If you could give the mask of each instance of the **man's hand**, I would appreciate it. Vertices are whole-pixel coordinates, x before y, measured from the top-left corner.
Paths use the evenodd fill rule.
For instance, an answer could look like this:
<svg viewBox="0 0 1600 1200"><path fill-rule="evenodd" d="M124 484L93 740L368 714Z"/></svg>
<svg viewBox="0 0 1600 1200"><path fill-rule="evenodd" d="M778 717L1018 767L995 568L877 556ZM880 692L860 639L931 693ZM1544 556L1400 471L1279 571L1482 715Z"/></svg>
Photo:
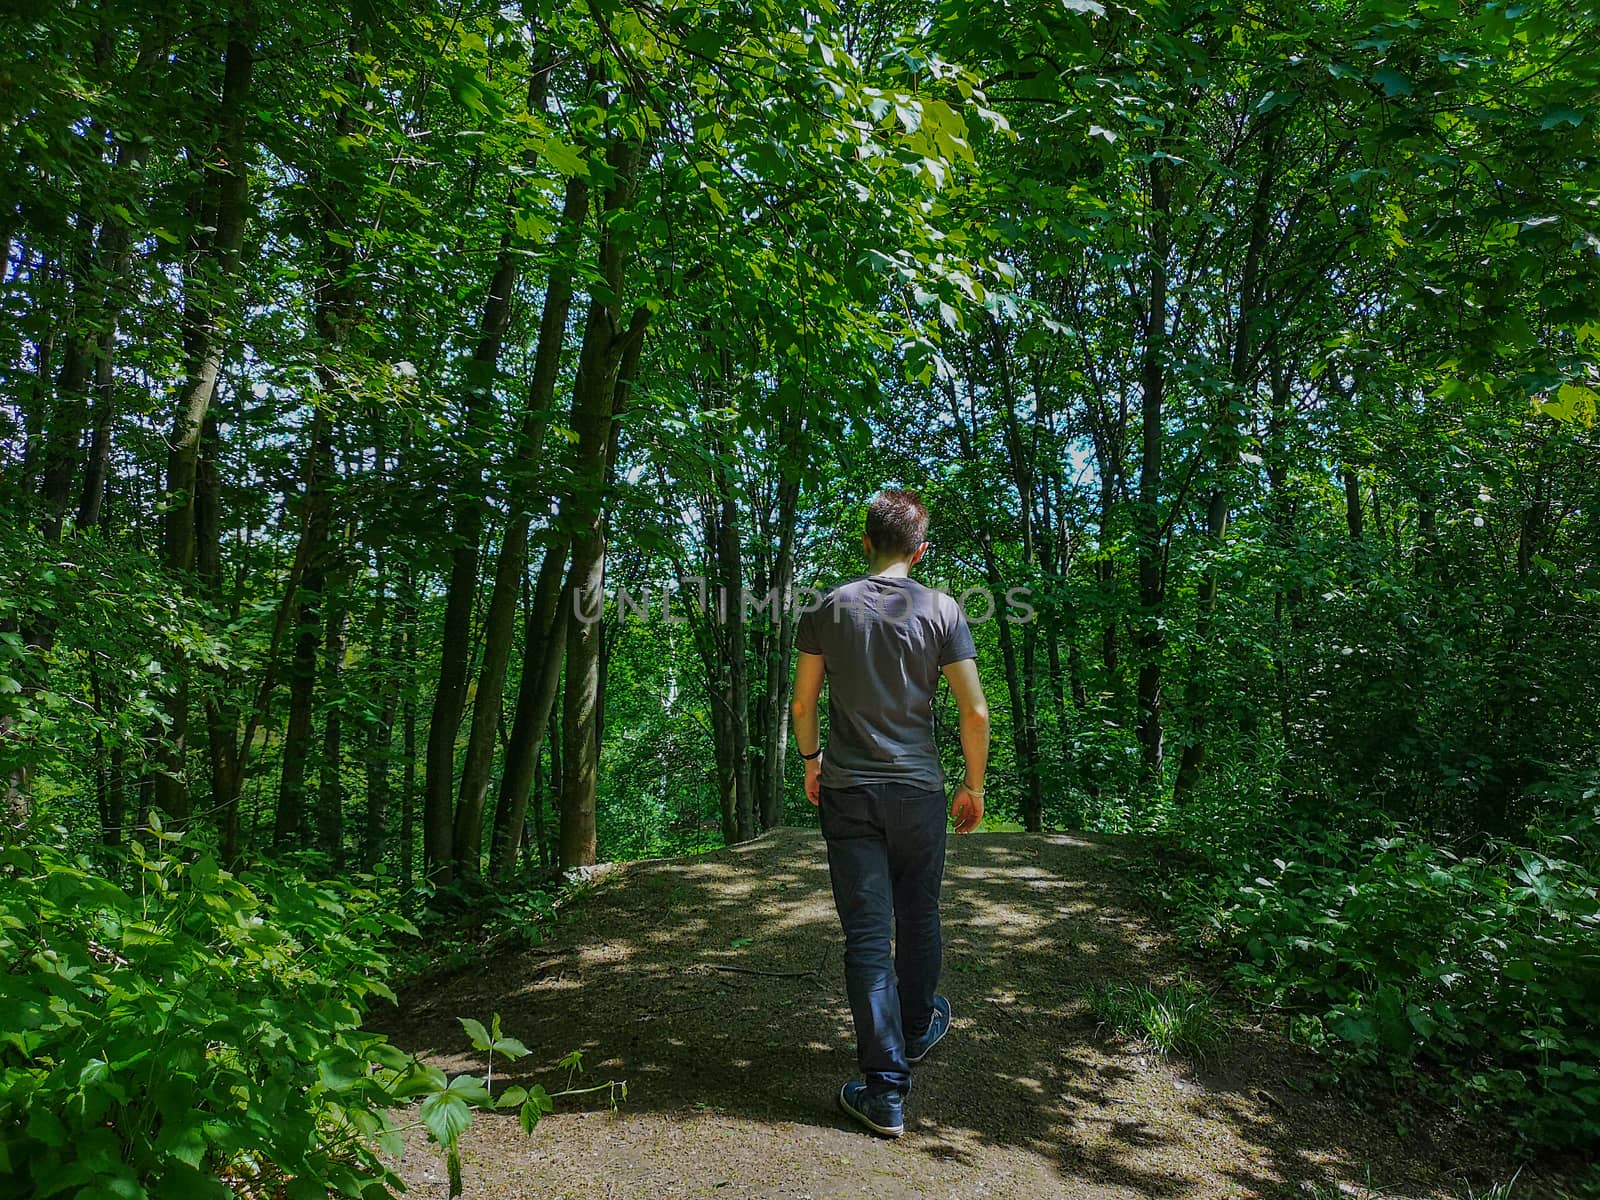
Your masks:
<svg viewBox="0 0 1600 1200"><path fill-rule="evenodd" d="M805 762L805 793L810 803L814 806L820 805L820 785L821 757Z"/></svg>
<svg viewBox="0 0 1600 1200"><path fill-rule="evenodd" d="M982 796L973 792L963 783L954 793L951 806L951 817L954 822L955 831L959 834L967 834L976 829L981 822L984 812L984 805Z"/></svg>

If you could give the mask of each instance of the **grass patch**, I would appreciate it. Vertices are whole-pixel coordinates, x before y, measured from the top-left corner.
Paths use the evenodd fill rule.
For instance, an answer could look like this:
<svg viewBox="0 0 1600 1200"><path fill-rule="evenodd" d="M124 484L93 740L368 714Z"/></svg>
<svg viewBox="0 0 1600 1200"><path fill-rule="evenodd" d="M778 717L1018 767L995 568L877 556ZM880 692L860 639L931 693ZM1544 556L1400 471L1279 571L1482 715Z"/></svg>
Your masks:
<svg viewBox="0 0 1600 1200"><path fill-rule="evenodd" d="M1406 1194L1390 1191L1373 1183L1369 1177L1364 1186L1354 1189L1330 1183L1315 1183L1302 1186L1308 1200L1349 1200L1353 1195L1362 1200L1403 1200ZM1512 1200L1516 1194L1515 1186L1521 1169L1510 1178L1483 1191L1478 1191L1469 1184L1465 1193L1456 1193L1453 1200Z"/></svg>
<svg viewBox="0 0 1600 1200"><path fill-rule="evenodd" d="M1221 1042L1225 1029L1209 992L1192 981L1153 988L1120 983L1099 983L1089 993L1089 1005L1101 1028L1149 1047L1163 1056L1203 1057Z"/></svg>

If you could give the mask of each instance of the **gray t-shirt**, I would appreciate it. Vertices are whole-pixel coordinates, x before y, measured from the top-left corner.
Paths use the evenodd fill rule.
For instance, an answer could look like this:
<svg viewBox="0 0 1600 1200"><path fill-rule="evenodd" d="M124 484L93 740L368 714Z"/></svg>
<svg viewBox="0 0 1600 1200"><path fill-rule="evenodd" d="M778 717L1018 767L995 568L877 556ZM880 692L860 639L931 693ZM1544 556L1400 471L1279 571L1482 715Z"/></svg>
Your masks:
<svg viewBox="0 0 1600 1200"><path fill-rule="evenodd" d="M977 656L971 631L956 599L907 578L871 576L848 581L829 591L818 608L802 614L795 637L798 650L823 657L829 691L829 728L821 775L823 787L846 788L878 783L900 783L932 790L944 787L944 776L933 734L933 697L943 666Z"/></svg>

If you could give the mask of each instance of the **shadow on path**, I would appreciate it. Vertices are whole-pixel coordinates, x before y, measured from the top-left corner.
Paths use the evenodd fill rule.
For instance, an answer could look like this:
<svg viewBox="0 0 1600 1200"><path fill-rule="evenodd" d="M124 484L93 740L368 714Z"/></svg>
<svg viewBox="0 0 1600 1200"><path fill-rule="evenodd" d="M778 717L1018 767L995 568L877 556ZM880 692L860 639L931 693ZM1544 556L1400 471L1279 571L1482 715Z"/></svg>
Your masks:
<svg viewBox="0 0 1600 1200"><path fill-rule="evenodd" d="M944 896L945 990L955 1006L955 1029L915 1074L905 1139L884 1143L855 1132L832 1107L839 1084L854 1073L853 1036L843 992L840 942L819 834L785 829L748 845L693 858L626 864L605 871L575 920L555 930L552 943L413 995L380 1023L395 1041L453 1071L480 1071L455 1017L501 1014L504 1027L534 1051L507 1080L559 1088L566 1076L551 1066L571 1049L584 1050L588 1080L626 1078L629 1096L619 1112L562 1110L525 1139L511 1118L479 1117L465 1142L467 1196L1102 1197L1335 1196L1364 1196L1369 1182L1391 1196L1448 1195L1450 1165L1464 1160L1450 1130L1414 1132L1406 1143L1337 1102L1310 1094L1306 1056L1261 1030L1238 1030L1203 1070L1145 1053L1098 1030L1084 994L1097 981L1157 984L1175 979L1176 957L1133 906L1116 840L1084 835L987 834L951 840ZM445 1195L438 1157L419 1140L401 1163L414 1195Z"/></svg>

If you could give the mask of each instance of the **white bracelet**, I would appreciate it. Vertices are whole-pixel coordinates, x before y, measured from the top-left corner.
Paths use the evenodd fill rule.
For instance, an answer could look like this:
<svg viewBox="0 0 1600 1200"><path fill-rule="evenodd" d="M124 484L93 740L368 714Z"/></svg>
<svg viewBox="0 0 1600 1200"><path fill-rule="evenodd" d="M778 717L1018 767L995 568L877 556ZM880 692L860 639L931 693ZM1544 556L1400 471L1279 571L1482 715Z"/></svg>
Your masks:
<svg viewBox="0 0 1600 1200"><path fill-rule="evenodd" d="M984 790L980 788L974 788L964 782L961 787L972 795L980 799L984 797Z"/></svg>

